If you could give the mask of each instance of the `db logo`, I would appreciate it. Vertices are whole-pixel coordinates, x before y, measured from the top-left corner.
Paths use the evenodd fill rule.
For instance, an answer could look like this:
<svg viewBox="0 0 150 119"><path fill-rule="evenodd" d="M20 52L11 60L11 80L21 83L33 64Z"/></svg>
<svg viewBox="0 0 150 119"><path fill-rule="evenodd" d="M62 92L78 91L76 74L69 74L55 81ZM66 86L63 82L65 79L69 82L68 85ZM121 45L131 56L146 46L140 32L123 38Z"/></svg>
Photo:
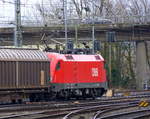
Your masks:
<svg viewBox="0 0 150 119"><path fill-rule="evenodd" d="M92 77L98 77L98 68L92 68Z"/></svg>

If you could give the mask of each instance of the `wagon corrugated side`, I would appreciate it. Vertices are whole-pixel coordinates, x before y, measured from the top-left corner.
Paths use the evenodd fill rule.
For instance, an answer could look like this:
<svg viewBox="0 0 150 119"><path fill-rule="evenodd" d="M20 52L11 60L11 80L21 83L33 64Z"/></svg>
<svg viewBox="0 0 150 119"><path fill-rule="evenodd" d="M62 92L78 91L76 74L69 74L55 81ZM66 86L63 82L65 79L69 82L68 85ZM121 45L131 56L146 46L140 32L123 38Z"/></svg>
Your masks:
<svg viewBox="0 0 150 119"><path fill-rule="evenodd" d="M42 51L37 50L33 50L15 49L0 49L0 90L7 89L29 89L36 88L47 87L48 86L48 82L50 69L49 68L50 62L47 57Z"/></svg>

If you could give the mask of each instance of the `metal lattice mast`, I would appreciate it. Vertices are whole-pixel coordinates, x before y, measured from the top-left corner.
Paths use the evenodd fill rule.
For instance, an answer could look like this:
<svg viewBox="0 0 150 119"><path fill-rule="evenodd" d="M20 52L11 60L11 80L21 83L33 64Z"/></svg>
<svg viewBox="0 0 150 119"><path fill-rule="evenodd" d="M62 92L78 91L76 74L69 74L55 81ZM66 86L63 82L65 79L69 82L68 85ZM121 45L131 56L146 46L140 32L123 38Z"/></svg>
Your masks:
<svg viewBox="0 0 150 119"><path fill-rule="evenodd" d="M66 45L65 49L67 50L68 49L67 46L68 39L67 32L67 0L63 0L64 13L62 14L64 14L64 18L65 30L65 47Z"/></svg>
<svg viewBox="0 0 150 119"><path fill-rule="evenodd" d="M92 54L94 54L95 53L94 48L95 37L95 33L94 22L94 1L92 1L92 11L93 9L92 18L92 47L93 45L92 50Z"/></svg>
<svg viewBox="0 0 150 119"><path fill-rule="evenodd" d="M15 29L14 33L15 31L14 36L14 46L18 47L22 46L22 39L21 26L21 11L20 4L20 0L15 0L15 27L14 31Z"/></svg>

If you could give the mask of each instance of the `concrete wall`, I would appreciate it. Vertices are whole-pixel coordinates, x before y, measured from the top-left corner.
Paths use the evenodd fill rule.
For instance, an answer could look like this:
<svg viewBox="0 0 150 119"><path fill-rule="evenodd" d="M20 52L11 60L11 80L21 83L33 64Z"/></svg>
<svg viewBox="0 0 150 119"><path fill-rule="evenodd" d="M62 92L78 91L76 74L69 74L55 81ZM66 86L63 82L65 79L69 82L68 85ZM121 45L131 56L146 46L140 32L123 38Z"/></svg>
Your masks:
<svg viewBox="0 0 150 119"><path fill-rule="evenodd" d="M149 64L147 66L147 73L149 74L147 74L149 78L149 88L150 86L150 41L147 41L148 50L147 48L148 52L148 58Z"/></svg>
<svg viewBox="0 0 150 119"><path fill-rule="evenodd" d="M147 52L149 57L150 55L149 56L150 52L150 46L149 48L150 44L148 42L140 41L141 42L137 42L136 45L136 74L137 78L136 76L137 80L136 81L137 89L141 90L147 88L148 84L150 87L150 72L148 62L149 58L147 56Z"/></svg>

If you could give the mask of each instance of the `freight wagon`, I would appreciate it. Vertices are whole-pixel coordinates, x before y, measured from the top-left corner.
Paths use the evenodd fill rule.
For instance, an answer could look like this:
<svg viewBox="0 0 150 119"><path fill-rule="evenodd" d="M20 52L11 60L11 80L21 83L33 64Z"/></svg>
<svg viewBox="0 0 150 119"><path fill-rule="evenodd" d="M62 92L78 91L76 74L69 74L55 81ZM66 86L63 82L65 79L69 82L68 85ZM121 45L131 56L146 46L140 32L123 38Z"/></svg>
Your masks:
<svg viewBox="0 0 150 119"><path fill-rule="evenodd" d="M12 102L19 101L19 102L23 99L25 100L29 99L33 101L38 99L40 98L47 93L48 88L48 82L50 69L49 70L50 62L50 61L46 55L42 51L36 50L15 49L0 49L0 101L2 102L3 100L7 101L14 101ZM6 94L7 92L7 96Z"/></svg>

